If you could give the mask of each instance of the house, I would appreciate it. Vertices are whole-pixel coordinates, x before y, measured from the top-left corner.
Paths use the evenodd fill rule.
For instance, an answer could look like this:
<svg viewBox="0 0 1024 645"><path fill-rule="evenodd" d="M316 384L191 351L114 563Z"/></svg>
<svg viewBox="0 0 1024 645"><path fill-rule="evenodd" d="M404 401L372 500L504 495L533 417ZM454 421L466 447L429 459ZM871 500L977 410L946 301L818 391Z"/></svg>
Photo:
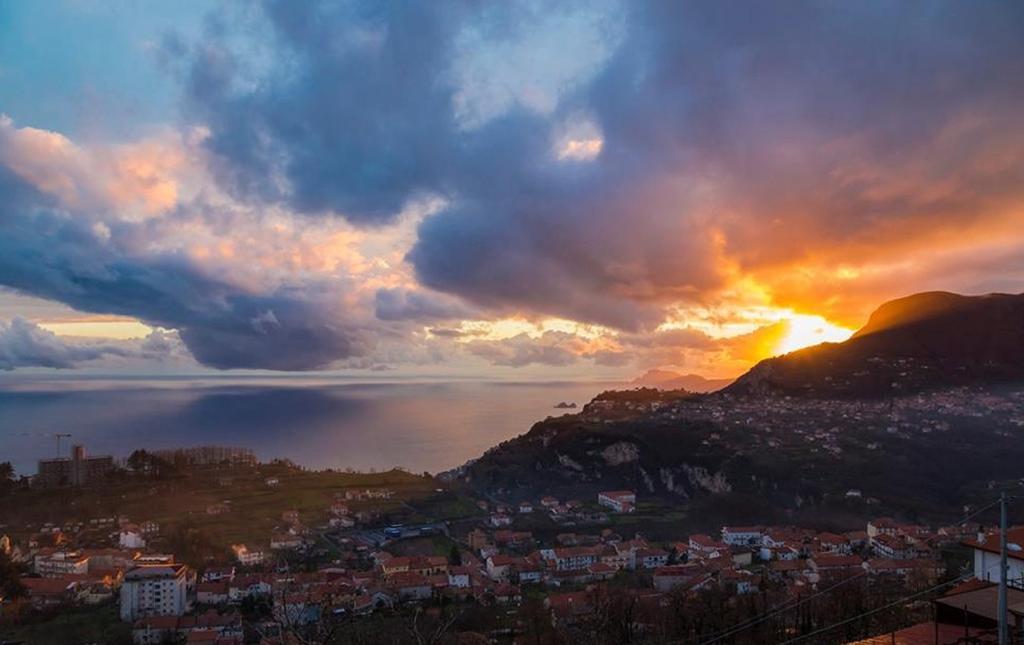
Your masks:
<svg viewBox="0 0 1024 645"><path fill-rule="evenodd" d="M557 498L550 496L545 496L541 498L540 502L543 507L547 509L551 509L555 507L559 506L559 501Z"/></svg>
<svg viewBox="0 0 1024 645"><path fill-rule="evenodd" d="M265 478L264 482L266 486L274 488L278 487L280 484L279 478L273 476Z"/></svg>
<svg viewBox="0 0 1024 645"><path fill-rule="evenodd" d="M888 517L883 517L870 520L867 525L867 538L874 538L879 535L897 535L899 528L898 522Z"/></svg>
<svg viewBox="0 0 1024 645"><path fill-rule="evenodd" d="M618 513L629 513L635 511L636 496L633 491L625 490L620 490L616 491L605 491L598 493L597 500L600 505L607 507Z"/></svg>
<svg viewBox="0 0 1024 645"><path fill-rule="evenodd" d="M743 567L751 565L753 562L755 547L739 546L730 546L730 555L733 565L737 567Z"/></svg>
<svg viewBox="0 0 1024 645"><path fill-rule="evenodd" d="M36 574L45 577L59 577L71 574L84 574L88 571L90 556L80 551L49 547L38 550L33 560L33 569Z"/></svg>
<svg viewBox="0 0 1024 645"><path fill-rule="evenodd" d="M1000 537L998 532L987 534L980 532L975 538L967 540L961 543L972 550L974 578L978 580L993 581L998 581L1000 554ZM1024 546L1024 527L1015 527L1008 530L1006 537L1008 547L1007 552L1007 579L1012 586L1024 589L1024 551L1019 549Z"/></svg>
<svg viewBox="0 0 1024 645"><path fill-rule="evenodd" d="M507 515L499 513L495 513L490 516L489 521L490 525L494 527L498 527L509 526L511 523L511 517Z"/></svg>
<svg viewBox="0 0 1024 645"><path fill-rule="evenodd" d="M533 506L530 502L526 501L521 501L518 506L518 512L522 514L527 514L533 512Z"/></svg>
<svg viewBox="0 0 1024 645"><path fill-rule="evenodd" d="M745 570L726 569L719 572L719 580L721 584L734 589L736 594L743 594L752 593L758 591L758 586L753 574L749 571Z"/></svg>
<svg viewBox="0 0 1024 645"><path fill-rule="evenodd" d="M450 587L461 588L468 588L470 585L470 576L472 569L466 566L451 566L448 571L448 584Z"/></svg>
<svg viewBox="0 0 1024 645"><path fill-rule="evenodd" d="M178 628L178 616L151 616L142 618L134 622L132 630L133 642L137 645L153 645L175 641L180 635Z"/></svg>
<svg viewBox="0 0 1024 645"><path fill-rule="evenodd" d="M329 518L328 525L331 528L351 528L355 526L355 520L348 516L343 515Z"/></svg>
<svg viewBox="0 0 1024 645"><path fill-rule="evenodd" d="M230 511L230 507L227 503L221 502L208 504L206 508L206 513L209 515L219 515L227 513Z"/></svg>
<svg viewBox="0 0 1024 645"><path fill-rule="evenodd" d="M119 532L119 546L122 548L134 549L135 548L144 548L146 545L146 541L143 537L141 529L137 526L133 525L128 525Z"/></svg>
<svg viewBox="0 0 1024 645"><path fill-rule="evenodd" d="M395 600L390 594L378 589L369 591L367 594L358 596L353 600L353 612L358 615L366 615L371 613L377 609L393 607Z"/></svg>
<svg viewBox="0 0 1024 645"><path fill-rule="evenodd" d="M652 579L654 588L660 592L667 592L677 587L688 584L702 573L702 569L695 565L690 564L686 565L677 565L663 566L658 568L653 572Z"/></svg>
<svg viewBox="0 0 1024 645"><path fill-rule="evenodd" d="M808 576L814 572L809 560L793 559L795 560L773 560L768 564L770 575L774 578L778 579L783 578L789 578L804 577Z"/></svg>
<svg viewBox="0 0 1024 645"><path fill-rule="evenodd" d="M597 562L588 566L586 570L589 580L594 581L604 581L614 577L617 571L615 567L609 565L601 562Z"/></svg>
<svg viewBox="0 0 1024 645"><path fill-rule="evenodd" d="M518 559L510 556L500 555L492 555L486 559L486 570L489 577L495 581L508 581L511 577L517 563Z"/></svg>
<svg viewBox="0 0 1024 645"><path fill-rule="evenodd" d="M446 574L448 566L447 559L441 556L400 556L396 557L379 558L378 563L385 578L404 573L414 573L425 576Z"/></svg>
<svg viewBox="0 0 1024 645"><path fill-rule="evenodd" d="M81 593L79 580L73 576L61 576L59 577L39 578L21 577L21 583L25 587L29 600L34 608L41 609L76 603L80 599Z"/></svg>
<svg viewBox="0 0 1024 645"><path fill-rule="evenodd" d="M626 543L618 542L606 546L601 550L600 557L600 561L618 570L632 570L636 568L636 554L637 550L632 543Z"/></svg>
<svg viewBox="0 0 1024 645"><path fill-rule="evenodd" d="M544 570L543 563L529 558L523 558L516 564L516 568L519 584L527 584L540 583L543 578Z"/></svg>
<svg viewBox="0 0 1024 645"><path fill-rule="evenodd" d="M817 539L819 551L836 554L848 554L852 552L852 545L850 540L847 536L826 532L818 534Z"/></svg>
<svg viewBox="0 0 1024 645"><path fill-rule="evenodd" d="M428 578L417 573L408 571L397 573L389 579L389 586L394 589L399 599L403 601L417 601L430 599L433 595L433 586Z"/></svg>
<svg viewBox="0 0 1024 645"><path fill-rule="evenodd" d="M229 581L233 579L235 575L235 568L232 566L226 566L222 567L209 567L202 573L201 581L206 582L214 582L224 580Z"/></svg>
<svg viewBox="0 0 1024 645"><path fill-rule="evenodd" d="M636 562L639 567L645 569L655 569L667 565L669 554L661 549L647 548L637 550L636 555Z"/></svg>
<svg viewBox="0 0 1024 645"><path fill-rule="evenodd" d="M229 580L218 580L199 582L196 586L196 601L201 604L213 605L227 603L229 599Z"/></svg>
<svg viewBox="0 0 1024 645"><path fill-rule="evenodd" d="M589 566L599 561L600 557L600 551L591 547L567 547L565 548L548 549L541 552L545 559L553 562L557 571L568 571L585 569Z"/></svg>
<svg viewBox="0 0 1024 645"><path fill-rule="evenodd" d="M916 556L916 550L902 538L889 533L880 533L871 539L871 547L875 554L882 558L891 559L908 559Z"/></svg>
<svg viewBox="0 0 1024 645"><path fill-rule="evenodd" d="M303 541L301 537L288 533L273 533L270 540L270 546L271 550L293 550L300 549L303 545Z"/></svg>
<svg viewBox="0 0 1024 645"><path fill-rule="evenodd" d="M282 512L281 519L288 524L298 524L300 520L299 514L298 510L293 509L289 509Z"/></svg>
<svg viewBox="0 0 1024 645"><path fill-rule="evenodd" d="M255 549L250 549L246 544L233 544L231 548L236 558L242 566L254 566L263 562L266 556L263 550Z"/></svg>
<svg viewBox="0 0 1024 645"><path fill-rule="evenodd" d="M864 572L864 563L860 556L852 555L845 555L839 554L823 553L807 560L811 567L819 576L832 575L857 575Z"/></svg>
<svg viewBox="0 0 1024 645"><path fill-rule="evenodd" d="M273 589L270 579L257 575L245 575L237 577L229 583L229 600L232 602L238 602L247 597L253 597L268 596L272 593Z"/></svg>
<svg viewBox="0 0 1024 645"><path fill-rule="evenodd" d="M866 572L873 575L893 575L901 577L906 577L914 575L919 576L929 582L936 580L942 573L943 568L941 564L933 561L918 559L876 559L869 559L865 565Z"/></svg>
<svg viewBox="0 0 1024 645"><path fill-rule="evenodd" d="M554 623L560 625L570 625L576 622L581 618L592 614L595 607L595 598L593 593L588 591L580 591L555 594L549 595L544 601L544 605L550 612Z"/></svg>
<svg viewBox="0 0 1024 645"><path fill-rule="evenodd" d="M494 544L501 547L522 547L533 543L533 536L531 532L527 531L515 531L505 529L494 532Z"/></svg>
<svg viewBox="0 0 1024 645"><path fill-rule="evenodd" d="M517 604L521 602L521 596L519 587L506 583L501 583L496 586L493 592L494 598L496 603L505 605L510 604Z"/></svg>
<svg viewBox="0 0 1024 645"><path fill-rule="evenodd" d="M724 526L721 531L722 537L722 542L731 546L744 546L754 544L760 544L762 537L762 527L750 526L745 527L741 526Z"/></svg>
<svg viewBox="0 0 1024 645"><path fill-rule="evenodd" d="M729 552L729 547L725 543L714 540L710 536L702 534L696 534L689 537L688 545L691 556L695 556L712 559L721 557Z"/></svg>

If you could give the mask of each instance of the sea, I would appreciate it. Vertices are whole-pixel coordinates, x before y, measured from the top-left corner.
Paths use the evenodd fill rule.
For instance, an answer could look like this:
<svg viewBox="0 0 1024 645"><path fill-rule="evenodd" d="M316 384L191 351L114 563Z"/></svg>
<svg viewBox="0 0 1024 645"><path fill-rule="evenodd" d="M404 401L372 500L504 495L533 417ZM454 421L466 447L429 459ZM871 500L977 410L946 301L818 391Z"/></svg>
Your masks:
<svg viewBox="0 0 1024 645"><path fill-rule="evenodd" d="M402 467L414 472L439 472L459 466L497 444L528 431L535 422L574 411L554 408L561 401L581 406L603 390L623 387L623 383L584 381L517 382L464 380L356 381L344 379L295 377L55 378L49 376L0 379L0 461L11 461L18 475L35 474L37 459L68 455L71 444L82 444L89 454L109 454L122 459L136 449L159 449L208 445L237 446L252 449L261 461L284 457L306 467L370 471Z"/></svg>

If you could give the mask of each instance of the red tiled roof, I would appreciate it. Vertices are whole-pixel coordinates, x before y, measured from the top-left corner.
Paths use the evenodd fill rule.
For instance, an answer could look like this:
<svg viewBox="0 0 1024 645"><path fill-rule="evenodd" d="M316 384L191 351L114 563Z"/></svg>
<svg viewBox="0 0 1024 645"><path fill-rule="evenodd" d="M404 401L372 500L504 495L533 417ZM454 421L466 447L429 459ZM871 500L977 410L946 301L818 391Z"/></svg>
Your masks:
<svg viewBox="0 0 1024 645"><path fill-rule="evenodd" d="M941 623L937 625L932 622L924 622L898 631L894 633L889 633L849 643L846 645L933 645L937 642L942 645L960 642L964 638L965 629L964 625L957 625ZM992 631L975 628L969 628L969 634L976 637Z"/></svg>
<svg viewBox="0 0 1024 645"><path fill-rule="evenodd" d="M984 542L980 542L975 538L963 541L963 544L971 548L986 551L992 553L1000 553L1000 537L998 531L990 534L986 537ZM1012 527L1007 532L1007 543L1024 546L1024 527ZM1024 551L1015 551L1008 548L1008 557L1019 560L1024 560Z"/></svg>

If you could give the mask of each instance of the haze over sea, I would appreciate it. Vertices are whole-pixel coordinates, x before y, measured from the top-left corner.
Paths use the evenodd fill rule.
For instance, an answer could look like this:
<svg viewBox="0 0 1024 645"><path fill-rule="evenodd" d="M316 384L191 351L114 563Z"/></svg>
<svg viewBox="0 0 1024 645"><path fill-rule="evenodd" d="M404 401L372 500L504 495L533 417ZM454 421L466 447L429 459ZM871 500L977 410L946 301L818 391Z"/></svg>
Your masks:
<svg viewBox="0 0 1024 645"><path fill-rule="evenodd" d="M553 407L562 400L583 405L599 392L621 384L605 382L401 381L358 382L348 379L293 377L187 377L150 379L21 377L0 379L0 461L11 461L19 475L35 473L37 459L54 456L56 449L55 433L71 433L71 439L62 439L61 455L67 455L70 443L83 443L89 453L124 457L137 448L154 449L214 444L251 448L261 460L287 458L311 468L387 469L398 466L415 471L439 472L459 465L499 443L527 431L535 421L567 412Z"/></svg>

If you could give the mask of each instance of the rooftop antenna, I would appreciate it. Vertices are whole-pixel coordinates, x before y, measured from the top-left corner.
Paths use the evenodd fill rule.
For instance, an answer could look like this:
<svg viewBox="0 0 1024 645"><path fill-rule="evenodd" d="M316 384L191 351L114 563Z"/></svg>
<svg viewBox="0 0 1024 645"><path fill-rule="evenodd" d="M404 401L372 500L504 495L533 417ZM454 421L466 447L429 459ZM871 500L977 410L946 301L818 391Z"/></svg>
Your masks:
<svg viewBox="0 0 1024 645"><path fill-rule="evenodd" d="M70 438L72 435L69 433L56 433L54 434L56 441L56 445L57 453L56 455L59 459L60 455L60 447L61 439L65 437Z"/></svg>

